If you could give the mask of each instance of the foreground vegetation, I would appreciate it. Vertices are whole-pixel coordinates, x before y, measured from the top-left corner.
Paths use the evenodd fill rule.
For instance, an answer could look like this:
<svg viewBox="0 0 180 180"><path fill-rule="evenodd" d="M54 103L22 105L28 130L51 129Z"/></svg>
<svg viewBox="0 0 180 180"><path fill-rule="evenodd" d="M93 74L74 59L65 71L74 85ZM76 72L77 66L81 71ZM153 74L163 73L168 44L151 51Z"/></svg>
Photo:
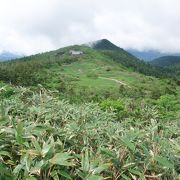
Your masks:
<svg viewBox="0 0 180 180"><path fill-rule="evenodd" d="M179 147L179 141L180 125L178 119L180 114L179 99L173 96L163 96L159 99L153 102L148 102L138 101L132 102L131 99L113 101L107 100L98 104L88 103L80 105L71 104L56 97L56 93L51 92L41 89L39 93L35 93L29 89L25 88L12 89L8 86L1 88L1 97L0 130L0 175L1 179L94 179L151 179L178 179L179 170Z"/></svg>

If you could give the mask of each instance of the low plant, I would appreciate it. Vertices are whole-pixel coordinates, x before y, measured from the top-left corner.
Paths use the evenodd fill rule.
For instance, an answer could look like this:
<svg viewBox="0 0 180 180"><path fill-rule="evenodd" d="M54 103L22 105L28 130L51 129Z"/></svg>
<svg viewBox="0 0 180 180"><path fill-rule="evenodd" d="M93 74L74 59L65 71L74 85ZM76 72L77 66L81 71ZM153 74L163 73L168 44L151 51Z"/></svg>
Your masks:
<svg viewBox="0 0 180 180"><path fill-rule="evenodd" d="M91 180L108 179L178 179L180 170L179 167L179 125L178 121L166 121L163 123L159 120L155 109L142 110L142 114L146 113L143 124L139 121L129 117L124 121L116 121L116 112L108 111L104 111L104 109L113 107L120 112L125 108L122 102L103 102L100 108L98 104L90 103L84 103L80 105L74 104L61 100L57 97L54 97L53 93L41 88L39 93L31 92L31 90L26 88L17 88L15 93L10 99L6 98L1 102L0 121L0 175L1 179L83 179Z"/></svg>

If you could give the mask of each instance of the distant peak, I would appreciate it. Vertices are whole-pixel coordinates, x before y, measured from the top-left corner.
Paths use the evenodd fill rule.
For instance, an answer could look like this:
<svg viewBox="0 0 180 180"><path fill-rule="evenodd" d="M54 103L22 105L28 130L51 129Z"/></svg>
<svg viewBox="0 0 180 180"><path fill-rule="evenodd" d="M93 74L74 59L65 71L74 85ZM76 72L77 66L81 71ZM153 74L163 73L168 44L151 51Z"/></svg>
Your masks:
<svg viewBox="0 0 180 180"><path fill-rule="evenodd" d="M101 39L97 41L101 42L105 42L112 43L107 39Z"/></svg>
<svg viewBox="0 0 180 180"><path fill-rule="evenodd" d="M101 50L116 50L116 51L121 49L121 48L117 46L107 39L101 39L99 40L90 42L86 44L88 46L94 49Z"/></svg>

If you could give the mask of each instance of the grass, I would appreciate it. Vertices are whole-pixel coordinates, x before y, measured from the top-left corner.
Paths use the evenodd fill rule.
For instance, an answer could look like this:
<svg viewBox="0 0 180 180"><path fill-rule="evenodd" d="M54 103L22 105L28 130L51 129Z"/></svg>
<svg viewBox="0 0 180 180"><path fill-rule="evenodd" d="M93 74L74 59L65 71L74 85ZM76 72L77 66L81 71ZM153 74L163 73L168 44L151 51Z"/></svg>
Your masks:
<svg viewBox="0 0 180 180"><path fill-rule="evenodd" d="M49 77L49 83L47 83L47 87L50 87L56 89L58 82L60 78L64 78L64 82L69 86L69 85L77 91L85 88L90 91L95 88L94 92L97 94L102 94L99 92L105 92L109 91L109 93L114 94L118 94L119 90L120 84L112 80L102 78L110 78L120 81L128 86L124 88L130 87L134 91L141 89L143 89L145 95L148 96L155 96L159 97L161 94L166 93L167 89L174 89L171 84L168 84L166 80L160 79L154 77L148 76L135 72L131 71L120 64L120 63L110 60L106 57L100 56L98 52L92 52L86 52L85 56L80 57L78 61L68 64L64 64L60 67L55 65L50 68L46 70Z"/></svg>

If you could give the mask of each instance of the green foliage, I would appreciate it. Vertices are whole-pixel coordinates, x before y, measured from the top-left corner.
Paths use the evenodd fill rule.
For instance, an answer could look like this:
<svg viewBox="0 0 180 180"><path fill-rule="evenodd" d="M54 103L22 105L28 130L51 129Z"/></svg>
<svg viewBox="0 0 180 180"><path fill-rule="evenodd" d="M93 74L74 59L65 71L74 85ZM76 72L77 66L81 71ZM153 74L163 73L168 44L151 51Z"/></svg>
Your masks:
<svg viewBox="0 0 180 180"><path fill-rule="evenodd" d="M161 98L157 100L157 104L159 107L160 108L167 111L171 111L180 109L180 102L178 98L177 100L177 97L173 95L164 95L160 97Z"/></svg>
<svg viewBox="0 0 180 180"><path fill-rule="evenodd" d="M119 120L123 115L127 114L126 113L125 106L123 102L119 100L105 100L101 102L100 105L101 109L105 111L106 111L106 110L111 112L111 111L115 113L116 113L116 114Z"/></svg>
<svg viewBox="0 0 180 180"><path fill-rule="evenodd" d="M155 103L156 104L158 108L161 113L161 117L162 119L166 119L167 120L172 119L172 120L180 118L180 98L178 96L172 95L164 95L160 97Z"/></svg>
<svg viewBox="0 0 180 180"><path fill-rule="evenodd" d="M0 99L8 98L12 96L14 93L15 95L15 89L13 87L3 84L5 83L0 83Z"/></svg>
<svg viewBox="0 0 180 180"><path fill-rule="evenodd" d="M133 106L131 101L126 101L129 114L124 122L115 121L116 114L125 110L125 104L120 101L115 101L107 100L102 102L99 107L97 104L87 103L80 105L70 104L65 101L61 101L50 92L40 88L40 94L35 93L26 88L16 89L16 94L12 95L10 99L4 99L1 110L0 117L0 157L1 177L8 179L21 179L25 178L48 179L99 179L108 178L112 179L123 178L147 178L152 176L164 178L174 178L178 177L178 163L179 161L177 157L179 145L179 136L177 136L179 129L177 121L158 122L158 117L156 109L141 104L137 105L137 101Z"/></svg>
<svg viewBox="0 0 180 180"><path fill-rule="evenodd" d="M104 101L100 103L100 107L104 110L110 110L111 109L115 112L119 112L124 110L125 109L124 104L120 101L116 100L118 101L113 100L115 101L111 100L104 100Z"/></svg>

